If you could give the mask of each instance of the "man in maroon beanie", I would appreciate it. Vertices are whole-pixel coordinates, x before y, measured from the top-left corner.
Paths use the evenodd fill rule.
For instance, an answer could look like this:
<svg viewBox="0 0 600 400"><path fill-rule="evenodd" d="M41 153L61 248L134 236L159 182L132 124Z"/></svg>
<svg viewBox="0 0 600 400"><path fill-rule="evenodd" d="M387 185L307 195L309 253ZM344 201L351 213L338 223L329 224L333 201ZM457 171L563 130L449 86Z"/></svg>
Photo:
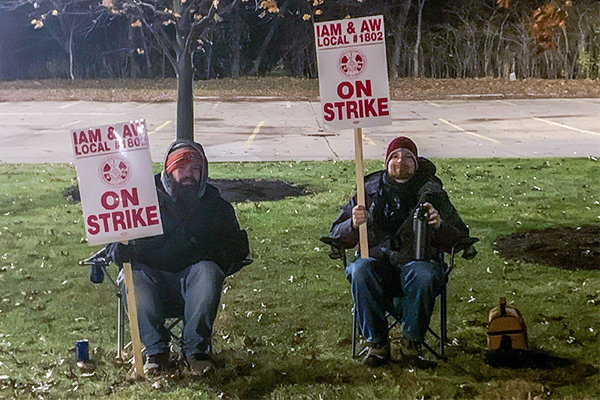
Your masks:
<svg viewBox="0 0 600 400"><path fill-rule="evenodd" d="M143 371L150 376L164 372L172 366L169 351L170 335L164 325L165 318L170 316L174 310L183 317L182 344L183 357L187 365L187 372L198 375L212 368L211 340L213 324L216 317L224 278L240 269L249 251L247 233L240 229L233 207L220 196L218 189L208 183L208 163L201 145L192 141L180 140L171 144L166 153L163 171L155 175L155 180L163 228L163 235L132 240L128 244L114 243L107 246L108 260L120 264L129 260L132 266L139 328L141 341L145 348L146 360Z"/></svg>
<svg viewBox="0 0 600 400"><path fill-rule="evenodd" d="M374 367L385 364L390 360L390 350L386 312L393 311L393 315L401 315L402 332L401 349L403 357L410 361L421 355L421 346L428 328L435 301L444 283L443 271L438 259L439 250L449 249L470 233L451 203L436 173L435 165L425 158L419 157L417 147L413 141L406 137L397 137L388 146L384 169L365 176L366 206L357 205L356 195L345 205L340 215L331 227L330 236L340 241L344 248L353 248L359 244L358 227L367 223L369 250L369 259L358 258L346 268L346 276L351 284L352 295L358 316L358 326L369 348L362 362ZM415 235L413 231L413 215L420 205L426 210L426 219L429 226L425 256L419 261L415 261ZM403 299L400 309L393 302L395 297Z"/></svg>

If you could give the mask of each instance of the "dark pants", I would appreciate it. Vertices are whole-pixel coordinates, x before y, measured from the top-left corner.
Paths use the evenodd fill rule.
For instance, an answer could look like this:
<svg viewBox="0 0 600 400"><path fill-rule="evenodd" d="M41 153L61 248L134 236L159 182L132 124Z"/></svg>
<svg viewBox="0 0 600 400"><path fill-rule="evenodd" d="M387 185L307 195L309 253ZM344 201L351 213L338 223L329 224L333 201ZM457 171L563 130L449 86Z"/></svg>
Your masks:
<svg viewBox="0 0 600 400"><path fill-rule="evenodd" d="M443 269L440 264L426 261L414 261L399 267L392 266L388 263L380 262L373 258L359 259L348 265L346 269L346 276L351 285L352 294L358 317L358 323L361 333L366 341L374 345L380 345L388 343L388 327L386 315L386 310L401 317L402 333L412 341L423 342L435 304L435 299L439 295L444 283ZM401 298L401 307L394 307L394 298Z"/></svg>
<svg viewBox="0 0 600 400"><path fill-rule="evenodd" d="M141 264L134 265L133 278L141 343L145 346L146 355L150 355L168 352L170 336L164 324L166 318L176 316L183 317L184 325L182 334L183 350L187 355L203 352L208 352L210 348L213 324L216 317L225 275L216 263L209 261L202 261L187 268L180 272L173 272L157 270Z"/></svg>

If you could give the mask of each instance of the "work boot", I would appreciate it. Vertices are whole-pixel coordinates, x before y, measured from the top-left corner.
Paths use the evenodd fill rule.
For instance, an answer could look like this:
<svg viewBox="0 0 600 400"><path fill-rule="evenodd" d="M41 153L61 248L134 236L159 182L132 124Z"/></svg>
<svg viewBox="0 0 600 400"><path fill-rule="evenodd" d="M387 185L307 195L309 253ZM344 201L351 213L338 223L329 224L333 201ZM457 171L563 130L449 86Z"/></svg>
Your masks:
<svg viewBox="0 0 600 400"><path fill-rule="evenodd" d="M186 362L188 367L186 371L187 374L192 375L200 376L205 374L214 369L215 364L213 358L207 353L204 352L194 353L195 354L186 355Z"/></svg>
<svg viewBox="0 0 600 400"><path fill-rule="evenodd" d="M144 374L148 377L156 376L167 370L171 365L169 353L156 353L158 354L147 355L145 363L143 367Z"/></svg>
<svg viewBox="0 0 600 400"><path fill-rule="evenodd" d="M367 351L362 361L365 365L373 367L378 367L387 364L390 360L390 349L389 342L381 345L367 344Z"/></svg>
<svg viewBox="0 0 600 400"><path fill-rule="evenodd" d="M414 341L403 335L400 339L400 351L403 359L408 360L406 361L416 360L422 357L423 353L422 346L421 342Z"/></svg>

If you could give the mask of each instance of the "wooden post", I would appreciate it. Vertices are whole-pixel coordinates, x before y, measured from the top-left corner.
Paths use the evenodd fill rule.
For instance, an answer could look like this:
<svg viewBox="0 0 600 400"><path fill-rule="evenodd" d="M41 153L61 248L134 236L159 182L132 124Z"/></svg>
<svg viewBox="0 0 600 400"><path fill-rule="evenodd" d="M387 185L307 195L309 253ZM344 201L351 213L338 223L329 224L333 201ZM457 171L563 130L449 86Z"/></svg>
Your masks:
<svg viewBox="0 0 600 400"><path fill-rule="evenodd" d="M364 206L366 205L365 197L364 182L363 155L363 145L362 128L354 128L355 148L356 181L357 199L357 204ZM369 257L368 237L367 228L367 223L364 223L359 226L359 237L360 257L365 259Z"/></svg>
<svg viewBox="0 0 600 400"><path fill-rule="evenodd" d="M133 351L134 359L134 372L136 377L144 378L143 363L142 359L141 342L139 332L136 303L131 264L128 262L123 263L123 272L125 280L126 294L128 309L130 331Z"/></svg>

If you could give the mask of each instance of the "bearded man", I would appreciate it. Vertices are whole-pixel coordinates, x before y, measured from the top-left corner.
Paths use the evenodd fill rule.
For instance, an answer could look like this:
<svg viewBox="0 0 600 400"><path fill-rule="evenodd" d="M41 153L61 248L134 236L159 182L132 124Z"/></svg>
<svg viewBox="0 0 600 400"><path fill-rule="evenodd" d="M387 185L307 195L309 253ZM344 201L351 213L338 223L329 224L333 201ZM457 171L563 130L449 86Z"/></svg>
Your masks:
<svg viewBox="0 0 600 400"><path fill-rule="evenodd" d="M388 146L384 169L365 176L365 194L366 206L357 205L356 194L344 207L341 213L330 229L330 236L339 241L344 248L353 248L359 244L359 226L366 223L368 232L369 258L359 258L346 267L346 276L350 283L360 331L367 344L367 350L363 362L371 367L386 364L390 359L390 350L386 312L400 316L403 335L401 342L402 356L409 359L421 356L421 346L428 328L435 301L445 283L445 278L439 258L440 250L449 249L470 233L450 201L440 179L435 175L436 169L433 163L425 158L419 157L415 143L407 137L397 137ZM413 216L418 206L426 211L426 219L429 226L425 256L415 262L415 235L413 231ZM401 299L400 305L393 303L395 298Z"/></svg>
<svg viewBox="0 0 600 400"><path fill-rule="evenodd" d="M247 233L240 229L233 207L220 196L218 189L208 183L208 163L201 145L192 141L180 140L171 144L166 153L163 171L155 175L155 179L163 228L163 235L132 240L128 244L114 243L107 246L108 260L120 265L127 261L131 261L141 342L145 348L144 373L150 376L166 371L171 365L169 346L170 336L164 325L165 320L174 309L180 311L184 324L182 334L182 352L190 373L202 374L214 366L211 350L211 337L225 277L237 271L242 265L249 252Z"/></svg>

